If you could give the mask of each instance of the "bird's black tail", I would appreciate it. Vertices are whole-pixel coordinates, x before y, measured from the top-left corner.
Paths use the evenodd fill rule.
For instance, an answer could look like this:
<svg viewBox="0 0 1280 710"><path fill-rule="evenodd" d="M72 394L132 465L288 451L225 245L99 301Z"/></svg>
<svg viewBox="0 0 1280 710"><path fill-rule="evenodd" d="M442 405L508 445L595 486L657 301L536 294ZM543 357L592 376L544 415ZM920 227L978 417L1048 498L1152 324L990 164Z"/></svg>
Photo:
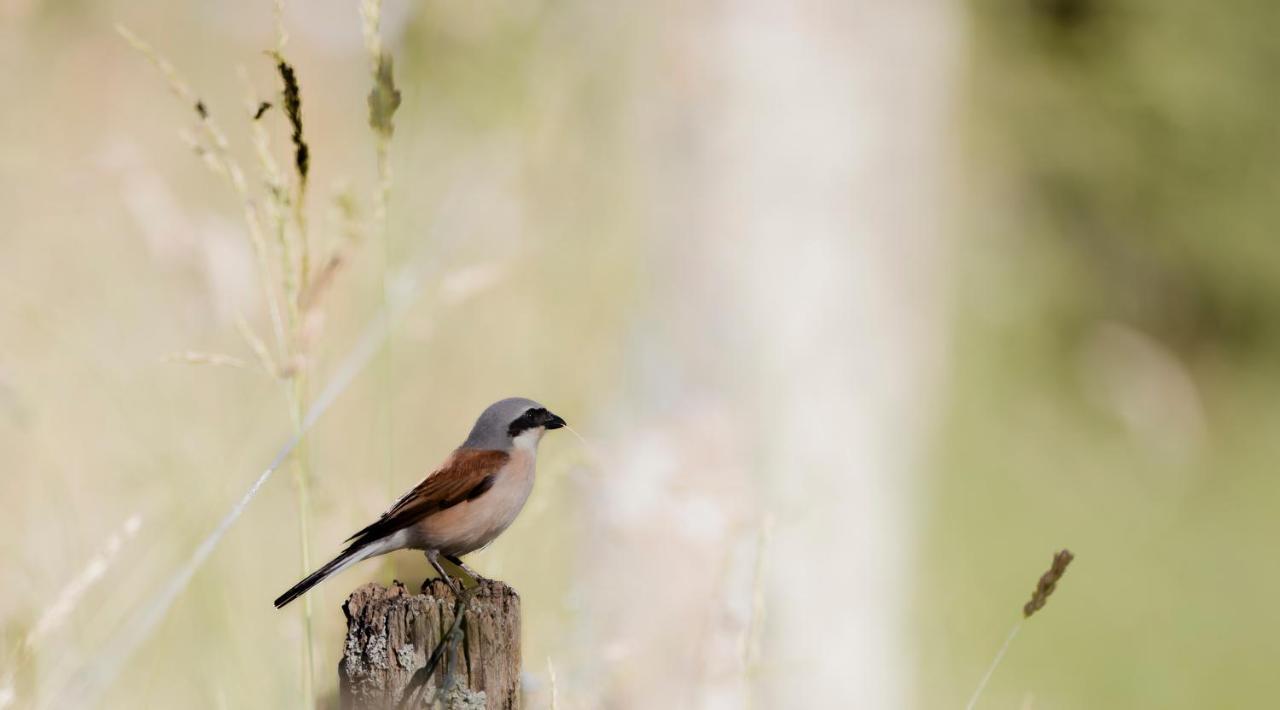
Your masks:
<svg viewBox="0 0 1280 710"><path fill-rule="evenodd" d="M302 595L316 585L333 575L349 566L370 556L370 550L366 547L358 549L353 547L348 549L297 583L274 601L274 606L278 609L283 607Z"/></svg>

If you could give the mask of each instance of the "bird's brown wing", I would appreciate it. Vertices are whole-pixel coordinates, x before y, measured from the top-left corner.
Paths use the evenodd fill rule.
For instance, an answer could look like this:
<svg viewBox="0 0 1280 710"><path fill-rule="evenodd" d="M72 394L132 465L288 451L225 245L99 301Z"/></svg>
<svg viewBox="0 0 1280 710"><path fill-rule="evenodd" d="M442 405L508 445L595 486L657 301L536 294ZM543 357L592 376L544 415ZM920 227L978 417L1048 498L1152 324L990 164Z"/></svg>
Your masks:
<svg viewBox="0 0 1280 710"><path fill-rule="evenodd" d="M375 522L347 539L353 549L407 527L430 515L479 496L492 487L498 473L511 457L506 452L491 450L457 449L442 466L398 500Z"/></svg>

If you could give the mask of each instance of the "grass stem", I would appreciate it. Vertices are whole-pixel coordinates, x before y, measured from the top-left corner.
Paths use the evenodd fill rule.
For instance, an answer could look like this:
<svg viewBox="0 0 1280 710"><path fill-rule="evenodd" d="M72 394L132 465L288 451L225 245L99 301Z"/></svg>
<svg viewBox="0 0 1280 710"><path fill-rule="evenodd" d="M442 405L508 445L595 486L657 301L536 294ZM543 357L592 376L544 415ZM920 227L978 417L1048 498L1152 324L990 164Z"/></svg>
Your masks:
<svg viewBox="0 0 1280 710"><path fill-rule="evenodd" d="M297 494L300 567L304 576L312 571L310 547L310 499L309 480L310 476L308 448L303 420L307 407L307 387L305 370L294 374L289 398L291 414L297 446L292 455L292 468ZM302 678L302 693L303 707L309 710L315 708L314 673L314 636L312 616L312 598L309 593L303 597L304 644Z"/></svg>
<svg viewBox="0 0 1280 710"><path fill-rule="evenodd" d="M389 149L394 130L393 117L400 104L401 96L394 83L392 59L384 50L380 29L382 0L363 0L360 7L363 37L370 61L373 86L368 96L369 122L375 141L377 180L373 198L373 224L382 248L382 260L380 277L383 309L391 304L390 284L388 276L392 261L389 239L388 206L392 182ZM388 495L394 496L396 489L394 482L394 426L392 400L394 392L393 358L391 333L387 332L379 364L382 394L380 418L385 429L385 446L384 457Z"/></svg>
<svg viewBox="0 0 1280 710"><path fill-rule="evenodd" d="M970 698L966 706L966 710L973 710L990 680L994 672L1002 660L1013 640L1022 626L1023 621L1019 620L1012 628L992 661L986 670L977 687Z"/></svg>
<svg viewBox="0 0 1280 710"><path fill-rule="evenodd" d="M381 304L384 310L389 308L391 300L389 274L392 262L388 227L387 204L389 198L391 179L387 146L388 141L379 136L377 143L378 184L374 210L378 235L382 254L380 279L381 291ZM394 475L394 422L392 401L395 384L392 335L388 322L379 363L381 391L381 419L384 429L384 468L389 497L396 494Z"/></svg>
<svg viewBox="0 0 1280 710"><path fill-rule="evenodd" d="M1025 621L1045 606L1074 557L1070 550L1064 549L1054 554L1050 569L1039 578L1030 599L1022 608L1023 617L1014 625L989 666L966 706L966 710L973 710L996 669Z"/></svg>

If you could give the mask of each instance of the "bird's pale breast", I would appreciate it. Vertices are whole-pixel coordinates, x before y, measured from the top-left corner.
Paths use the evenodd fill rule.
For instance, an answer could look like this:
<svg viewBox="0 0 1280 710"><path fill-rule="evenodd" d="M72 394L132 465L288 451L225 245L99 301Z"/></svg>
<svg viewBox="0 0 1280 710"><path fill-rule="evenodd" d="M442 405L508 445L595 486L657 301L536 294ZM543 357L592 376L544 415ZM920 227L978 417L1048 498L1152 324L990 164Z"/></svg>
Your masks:
<svg viewBox="0 0 1280 710"><path fill-rule="evenodd" d="M512 453L509 462L497 472L493 486L476 498L458 504L424 519L416 525L417 547L438 550L445 555L463 555L488 545L514 521L530 495L534 483L535 453L517 449Z"/></svg>

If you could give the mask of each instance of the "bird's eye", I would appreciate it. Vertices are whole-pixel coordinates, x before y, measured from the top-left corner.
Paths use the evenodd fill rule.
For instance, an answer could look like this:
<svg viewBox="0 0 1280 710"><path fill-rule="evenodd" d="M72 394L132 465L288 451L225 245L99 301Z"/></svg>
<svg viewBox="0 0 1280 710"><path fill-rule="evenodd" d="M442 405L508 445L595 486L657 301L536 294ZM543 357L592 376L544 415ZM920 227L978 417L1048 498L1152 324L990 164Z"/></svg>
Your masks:
<svg viewBox="0 0 1280 710"><path fill-rule="evenodd" d="M508 434L513 437L530 428L536 426L541 413L546 411L541 408L530 408L513 421L508 428Z"/></svg>

